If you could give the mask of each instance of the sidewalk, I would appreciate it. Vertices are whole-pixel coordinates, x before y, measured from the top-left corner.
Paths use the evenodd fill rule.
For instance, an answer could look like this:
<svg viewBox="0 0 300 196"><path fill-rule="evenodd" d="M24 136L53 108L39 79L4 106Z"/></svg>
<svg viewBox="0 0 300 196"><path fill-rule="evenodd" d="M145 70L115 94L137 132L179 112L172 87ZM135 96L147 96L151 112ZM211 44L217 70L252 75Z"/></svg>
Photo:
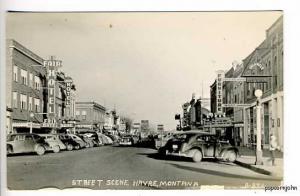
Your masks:
<svg viewBox="0 0 300 196"><path fill-rule="evenodd" d="M276 158L275 161L275 166L272 166L272 164L268 157L263 156L263 165L255 165L256 156L249 156L241 155L237 160L235 163L240 166L250 169L255 172L267 175L270 175L279 178L283 178L283 158Z"/></svg>

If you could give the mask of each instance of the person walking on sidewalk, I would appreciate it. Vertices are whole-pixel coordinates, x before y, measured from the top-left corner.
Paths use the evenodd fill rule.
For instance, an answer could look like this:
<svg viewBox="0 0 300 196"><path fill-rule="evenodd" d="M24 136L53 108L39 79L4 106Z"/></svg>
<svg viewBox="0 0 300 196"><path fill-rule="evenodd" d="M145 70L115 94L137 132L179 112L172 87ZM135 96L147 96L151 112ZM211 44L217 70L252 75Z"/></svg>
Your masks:
<svg viewBox="0 0 300 196"><path fill-rule="evenodd" d="M271 134L270 139L270 152L271 156L270 161L272 161L272 165L275 166L275 150L280 148L279 147L279 145L278 147L276 136L273 134Z"/></svg>

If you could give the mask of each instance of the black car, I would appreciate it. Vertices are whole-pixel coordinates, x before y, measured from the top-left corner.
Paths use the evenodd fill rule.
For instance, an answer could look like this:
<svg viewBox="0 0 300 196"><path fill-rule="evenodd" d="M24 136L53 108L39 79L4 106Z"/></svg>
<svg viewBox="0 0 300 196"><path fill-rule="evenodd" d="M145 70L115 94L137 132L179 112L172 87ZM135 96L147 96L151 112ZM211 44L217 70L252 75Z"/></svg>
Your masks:
<svg viewBox="0 0 300 196"><path fill-rule="evenodd" d="M218 158L226 161L233 162L235 161L238 155L238 149L230 144L228 141L223 141L219 139L216 135L204 132L196 131L187 131L179 134L175 134L172 138L168 140L165 146L159 149L159 153L165 155L172 155L179 156L188 157L192 158L194 162L200 162L204 158Z"/></svg>
<svg viewBox="0 0 300 196"><path fill-rule="evenodd" d="M80 149L81 145L80 147L80 143L73 139L70 135L66 134L61 134L60 133L59 138L66 146L68 151L70 151L74 149L74 148L76 149Z"/></svg>

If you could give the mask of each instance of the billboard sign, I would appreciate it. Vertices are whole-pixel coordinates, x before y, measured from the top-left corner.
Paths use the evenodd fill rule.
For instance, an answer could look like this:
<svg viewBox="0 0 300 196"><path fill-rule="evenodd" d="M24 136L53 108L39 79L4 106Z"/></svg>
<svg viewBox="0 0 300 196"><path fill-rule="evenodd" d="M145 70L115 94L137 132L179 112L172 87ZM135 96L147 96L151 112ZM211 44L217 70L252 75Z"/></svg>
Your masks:
<svg viewBox="0 0 300 196"><path fill-rule="evenodd" d="M164 131L164 125L162 124L158 124L157 127L157 131Z"/></svg>
<svg viewBox="0 0 300 196"><path fill-rule="evenodd" d="M141 120L141 130L144 131L148 131L149 129L149 120Z"/></svg>

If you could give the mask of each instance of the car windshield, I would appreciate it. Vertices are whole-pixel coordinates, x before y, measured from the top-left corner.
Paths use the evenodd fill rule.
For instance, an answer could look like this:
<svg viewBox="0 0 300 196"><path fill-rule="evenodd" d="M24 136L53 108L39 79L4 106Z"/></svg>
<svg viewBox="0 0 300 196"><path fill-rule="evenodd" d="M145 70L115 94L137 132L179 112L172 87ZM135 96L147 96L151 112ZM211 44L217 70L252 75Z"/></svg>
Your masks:
<svg viewBox="0 0 300 196"><path fill-rule="evenodd" d="M14 141L16 137L16 135L8 135L7 137L7 141Z"/></svg>

